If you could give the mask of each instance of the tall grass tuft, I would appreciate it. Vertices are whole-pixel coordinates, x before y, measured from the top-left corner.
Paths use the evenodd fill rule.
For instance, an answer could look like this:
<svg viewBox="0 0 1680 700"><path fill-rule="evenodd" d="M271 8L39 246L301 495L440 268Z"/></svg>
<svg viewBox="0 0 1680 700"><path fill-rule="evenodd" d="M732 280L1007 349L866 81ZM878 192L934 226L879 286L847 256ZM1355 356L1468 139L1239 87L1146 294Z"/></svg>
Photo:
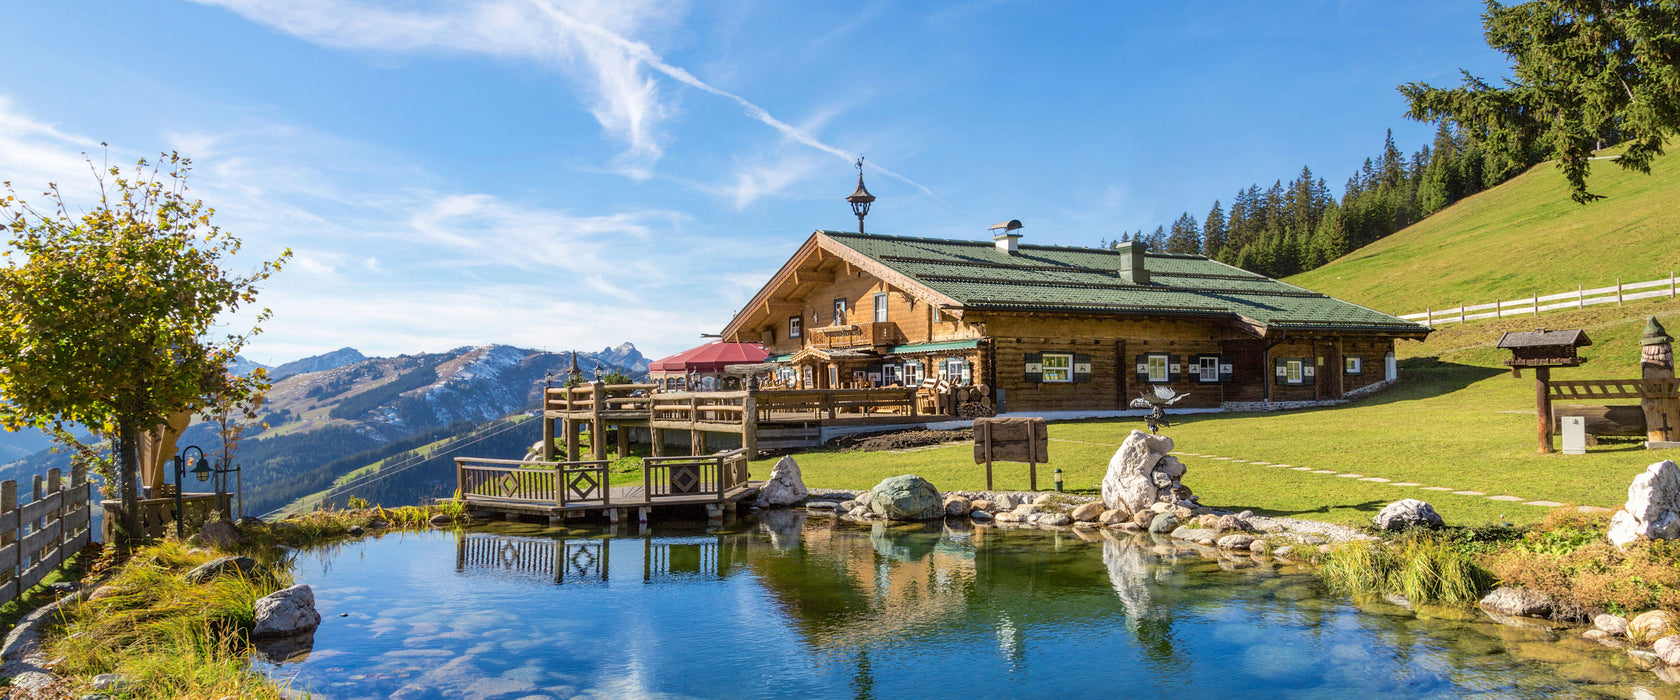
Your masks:
<svg viewBox="0 0 1680 700"><path fill-rule="evenodd" d="M1322 562L1319 573L1333 591L1346 594L1399 594L1416 603L1437 602L1464 604L1476 601L1482 592L1493 585L1494 577L1474 561L1473 556L1442 536L1431 533L1415 532L1397 540L1370 544L1348 544L1333 550Z"/></svg>
<svg viewBox="0 0 1680 700"><path fill-rule="evenodd" d="M183 577L188 570L217 556L174 541L165 541L139 550L104 584L114 593L81 603L69 612L66 628L50 642L50 653L60 659L57 668L61 674L84 681L102 673L120 673L132 680L135 687L145 689L143 697L211 697L280 698L279 691L265 678L249 674L246 638L254 624L254 601L293 583L289 572L271 556L259 556L260 567L249 576L223 576L204 584L189 584Z"/></svg>

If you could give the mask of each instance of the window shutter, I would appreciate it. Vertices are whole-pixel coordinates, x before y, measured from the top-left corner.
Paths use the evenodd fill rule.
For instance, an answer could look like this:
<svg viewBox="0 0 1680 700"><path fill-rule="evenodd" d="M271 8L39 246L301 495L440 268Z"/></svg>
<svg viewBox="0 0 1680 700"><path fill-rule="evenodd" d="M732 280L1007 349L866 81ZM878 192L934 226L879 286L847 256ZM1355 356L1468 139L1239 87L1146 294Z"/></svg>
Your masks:
<svg viewBox="0 0 1680 700"><path fill-rule="evenodd" d="M1137 380L1140 385L1147 385L1149 382L1148 367L1148 354L1140 354L1136 356L1136 368Z"/></svg>
<svg viewBox="0 0 1680 700"><path fill-rule="evenodd" d="M1026 353L1024 360L1024 378L1027 383L1042 383L1042 353Z"/></svg>
<svg viewBox="0 0 1680 700"><path fill-rule="evenodd" d="M1274 383L1280 385L1287 384L1287 360L1284 358L1274 358L1275 365L1274 372Z"/></svg>
<svg viewBox="0 0 1680 700"><path fill-rule="evenodd" d="M1182 372L1182 357L1171 353L1168 357L1168 382L1173 383L1180 381Z"/></svg>
<svg viewBox="0 0 1680 700"><path fill-rule="evenodd" d="M1074 354L1073 359L1072 376L1073 382L1088 382L1092 380L1092 362L1091 355L1085 354Z"/></svg>
<svg viewBox="0 0 1680 700"><path fill-rule="evenodd" d="M1232 359L1228 356L1218 356L1219 368L1218 374L1220 383L1228 383L1234 380L1233 364Z"/></svg>

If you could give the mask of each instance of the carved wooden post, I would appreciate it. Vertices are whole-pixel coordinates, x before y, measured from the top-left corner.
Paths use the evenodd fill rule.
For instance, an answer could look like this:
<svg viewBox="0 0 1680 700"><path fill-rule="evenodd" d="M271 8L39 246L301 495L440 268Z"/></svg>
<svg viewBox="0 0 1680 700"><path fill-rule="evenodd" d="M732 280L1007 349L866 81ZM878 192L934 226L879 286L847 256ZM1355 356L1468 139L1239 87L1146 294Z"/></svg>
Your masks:
<svg viewBox="0 0 1680 700"><path fill-rule="evenodd" d="M1650 380L1672 380L1675 376L1673 356L1672 339L1654 316L1649 316L1642 340L1641 362L1642 378L1648 381L1642 394L1649 394L1658 387L1651 386ZM1680 398L1663 395L1655 396L1642 396L1641 403L1646 422L1648 440L1654 442L1671 442L1680 441Z"/></svg>
<svg viewBox="0 0 1680 700"><path fill-rule="evenodd" d="M1535 368L1537 392L1536 396L1537 406L1539 450L1540 454L1547 454L1552 452L1553 425L1551 403L1549 392L1549 381L1550 367L1541 366Z"/></svg>
<svg viewBox="0 0 1680 700"><path fill-rule="evenodd" d="M569 417L563 419L563 427L566 446L567 461L572 462L579 461L580 456L579 443L579 435L578 422Z"/></svg>
<svg viewBox="0 0 1680 700"><path fill-rule="evenodd" d="M592 384L592 411L591 436L593 460L605 460L607 452L606 423L603 413L605 409L605 392L603 383L597 381Z"/></svg>
<svg viewBox="0 0 1680 700"><path fill-rule="evenodd" d="M540 455L542 461L554 461L554 440L555 434L554 418L547 413L547 403L545 399L540 418L542 422L542 444Z"/></svg>
<svg viewBox="0 0 1680 700"><path fill-rule="evenodd" d="M747 458L750 459L757 455L757 437L758 417L756 391L749 388L742 402L742 446L746 451Z"/></svg>

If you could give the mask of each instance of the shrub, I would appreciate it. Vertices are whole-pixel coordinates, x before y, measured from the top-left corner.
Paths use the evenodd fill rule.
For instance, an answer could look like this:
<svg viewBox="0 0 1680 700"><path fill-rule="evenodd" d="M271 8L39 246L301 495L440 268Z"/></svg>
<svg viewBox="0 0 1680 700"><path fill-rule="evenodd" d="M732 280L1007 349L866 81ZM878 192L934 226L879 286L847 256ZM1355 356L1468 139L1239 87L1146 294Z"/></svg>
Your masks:
<svg viewBox="0 0 1680 700"><path fill-rule="evenodd" d="M1323 560L1319 572L1333 591L1349 594L1399 594L1414 602L1471 603L1492 584L1494 576L1475 562L1473 555L1447 537L1436 533L1415 530L1398 539L1374 544L1349 544L1334 550Z"/></svg>

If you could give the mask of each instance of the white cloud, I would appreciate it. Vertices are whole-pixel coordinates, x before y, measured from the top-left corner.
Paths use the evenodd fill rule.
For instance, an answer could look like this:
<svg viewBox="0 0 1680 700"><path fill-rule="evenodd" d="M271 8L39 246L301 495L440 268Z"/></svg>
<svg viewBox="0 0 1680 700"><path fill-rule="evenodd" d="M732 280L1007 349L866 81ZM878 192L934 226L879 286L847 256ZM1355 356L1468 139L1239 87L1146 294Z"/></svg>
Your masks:
<svg viewBox="0 0 1680 700"><path fill-rule="evenodd" d="M648 179L663 152L660 125L673 111L660 97L659 87L645 69L738 105L750 117L774 129L784 139L850 162L857 153L825 142L805 128L786 123L752 101L702 80L683 68L668 62L646 42L628 38L641 32L659 28L680 18L686 11L685 3L668 0L606 0L569 2L563 10L548 0L493 0L465 6L436 2L408 3L400 10L376 3L347 0L193 0L201 3L225 7L248 19L310 41L334 47L398 52L433 50L458 51L532 60L560 66L591 90L590 111L606 131L626 148L612 163L616 171L637 179ZM943 203L928 187L872 161L868 167L902 182Z"/></svg>

